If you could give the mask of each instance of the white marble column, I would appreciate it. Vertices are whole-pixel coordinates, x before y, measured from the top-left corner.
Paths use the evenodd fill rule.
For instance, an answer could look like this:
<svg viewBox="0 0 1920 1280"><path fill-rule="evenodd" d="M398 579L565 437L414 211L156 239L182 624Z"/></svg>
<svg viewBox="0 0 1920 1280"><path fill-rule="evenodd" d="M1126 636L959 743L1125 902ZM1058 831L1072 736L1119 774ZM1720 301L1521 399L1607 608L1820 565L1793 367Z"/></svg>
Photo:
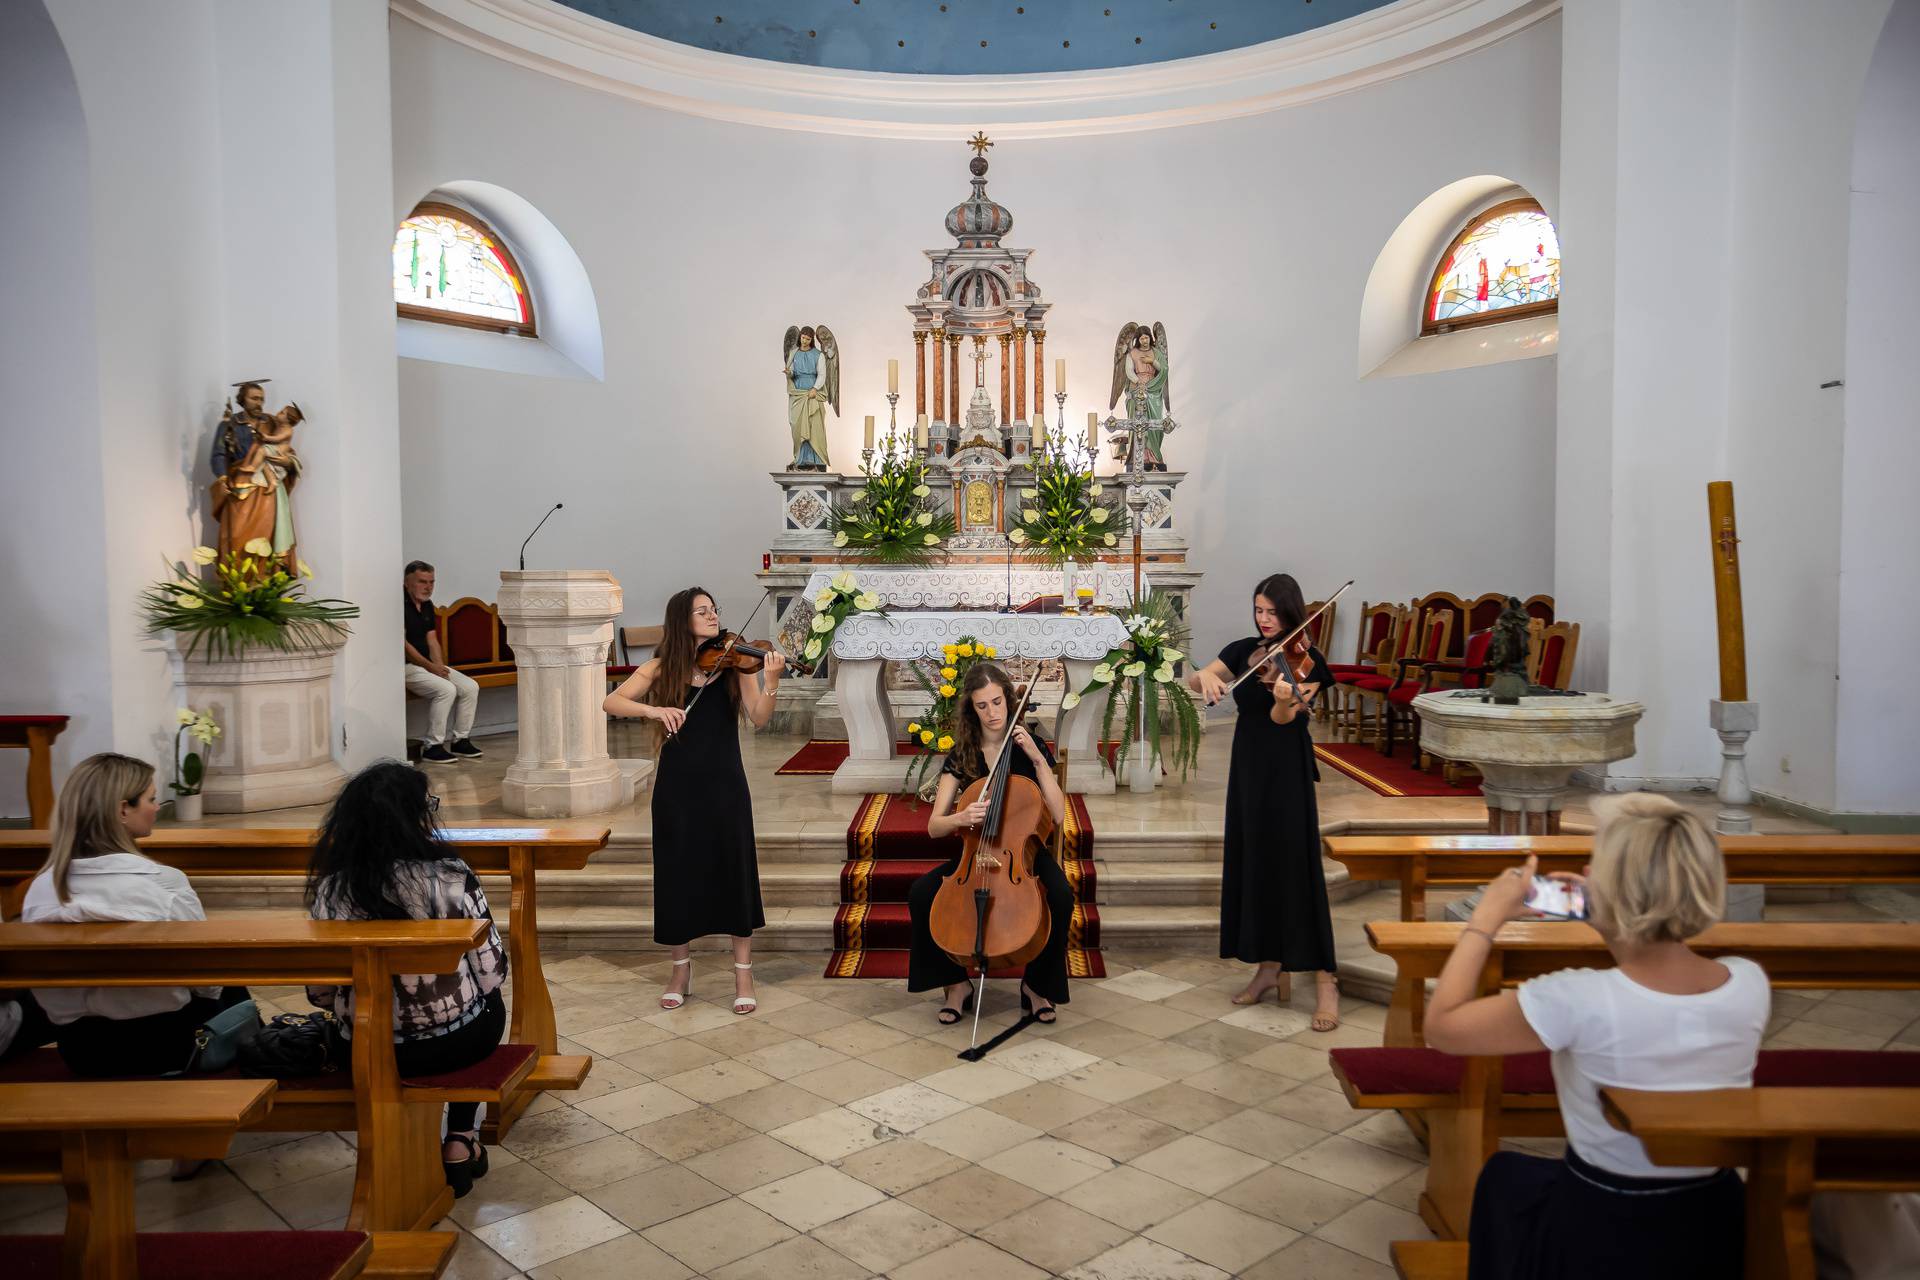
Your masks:
<svg viewBox="0 0 1920 1280"><path fill-rule="evenodd" d="M518 751L503 780L502 803L509 812L531 817L565 817L603 812L631 802L638 768L609 757L603 701L606 693L606 663L615 620L622 612L623 590L609 572L596 570L502 571L497 606L517 668Z"/></svg>

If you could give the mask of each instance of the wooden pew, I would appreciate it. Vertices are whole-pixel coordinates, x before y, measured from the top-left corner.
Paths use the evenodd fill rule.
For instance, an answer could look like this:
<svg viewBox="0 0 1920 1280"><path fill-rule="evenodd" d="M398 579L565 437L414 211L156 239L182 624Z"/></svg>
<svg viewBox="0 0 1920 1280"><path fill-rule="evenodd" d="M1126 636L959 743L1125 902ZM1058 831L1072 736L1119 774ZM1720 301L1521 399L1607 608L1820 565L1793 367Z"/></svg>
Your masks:
<svg viewBox="0 0 1920 1280"><path fill-rule="evenodd" d="M379 1273L432 1277L443 1271L458 1240L453 1233L306 1232L294 1250L284 1247L295 1238L273 1234L211 1232L136 1234L134 1162L141 1159L214 1159L226 1156L235 1130L258 1123L271 1108L276 1084L266 1080L190 1078L161 1081L0 1084L0 1158L28 1158L50 1138L60 1146L60 1166L53 1174L68 1187L69 1203L65 1236L0 1237L11 1276L68 1275L116 1279L140 1273L205 1274L228 1256L239 1274L260 1275L258 1247L275 1249L275 1275L340 1278Z"/></svg>
<svg viewBox="0 0 1920 1280"><path fill-rule="evenodd" d="M1401 921L1425 921L1428 886L1480 886L1531 854L1540 857L1540 871L1579 871L1591 855L1592 835L1522 836L1458 835L1366 835L1329 837L1323 842L1327 856L1345 865L1354 880L1394 881L1400 887ZM1811 886L1920 883L1920 835L1833 835L1755 835L1718 837L1730 883ZM1419 1045L1425 990L1402 969L1390 1003L1384 1043L1391 1045Z"/></svg>
<svg viewBox="0 0 1920 1280"><path fill-rule="evenodd" d="M1556 1137L1563 1133L1546 1054L1458 1058L1421 1047L1387 1046L1380 1049L1334 1049L1329 1056L1333 1070L1351 1104L1360 1109L1395 1109L1423 1116L1429 1145L1428 1183L1419 1208L1423 1217L1440 1236L1464 1237L1478 1172L1504 1137ZM1849 923L1838 928L1828 923L1722 924L1689 942L1703 956L1741 955L1762 965L1774 987L1788 989L1920 989L1920 924ZM1561 922L1512 922L1502 928L1482 973L1480 991L1489 993L1542 974L1573 967L1612 967L1612 957L1597 933L1586 925ZM1850 1079L1879 1085L1920 1086L1920 1054L1808 1051L1763 1051L1757 1083L1814 1083L1821 1063L1844 1063ZM1464 927L1454 923L1371 922L1366 928L1375 948L1395 960L1401 974L1422 982L1437 975Z"/></svg>
<svg viewBox="0 0 1920 1280"><path fill-rule="evenodd" d="M485 921L313 921L287 913L233 914L216 921L71 924L0 924L0 987L280 985L346 985L354 991L351 1073L281 1083L272 1111L253 1126L276 1131L357 1131L358 1164L347 1227L368 1232L425 1230L446 1215L453 1198L440 1162L441 1106L452 1101L498 1102L522 1086L536 1059L532 1046L504 1044L475 1068L438 1077L402 1080L392 1047L393 977L403 973L450 974L485 936ZM0 1065L0 1082L71 1081L55 1051L38 1050Z"/></svg>
<svg viewBox="0 0 1920 1280"><path fill-rule="evenodd" d="M538 1091L577 1089L591 1069L591 1057L558 1054L554 1011L543 968L538 938L538 871L580 870L610 840L610 828L592 823L560 823L533 827L459 827L442 829L444 840L479 875L509 876L508 990L512 998L508 1041L535 1046L541 1055L524 1086L486 1116L485 1140L491 1144L507 1133ZM145 855L194 876L306 877L314 829L166 828L137 843ZM48 831L0 830L0 899L7 919L16 919L27 887L44 863L49 847Z"/></svg>
<svg viewBox="0 0 1920 1280"><path fill-rule="evenodd" d="M1746 1167L1746 1276L1751 1280L1816 1280L1809 1216L1809 1201L1815 1191L1892 1192L1920 1190L1920 1089L1731 1089L1684 1093L1602 1089L1603 1110L1612 1125L1638 1137L1655 1165Z"/></svg>

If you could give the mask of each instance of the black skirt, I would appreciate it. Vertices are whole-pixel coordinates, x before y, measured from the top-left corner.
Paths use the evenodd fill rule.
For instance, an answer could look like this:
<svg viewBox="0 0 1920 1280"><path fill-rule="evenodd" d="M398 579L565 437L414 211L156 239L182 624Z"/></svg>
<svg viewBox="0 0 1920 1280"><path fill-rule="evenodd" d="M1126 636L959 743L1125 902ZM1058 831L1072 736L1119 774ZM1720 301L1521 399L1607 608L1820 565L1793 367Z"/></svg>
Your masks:
<svg viewBox="0 0 1920 1280"><path fill-rule="evenodd" d="M1563 1161L1503 1151L1489 1159L1476 1184L1469 1230L1469 1280L1741 1280L1744 1254L1744 1186L1730 1168L1702 1177L1645 1180L1596 1169L1568 1149Z"/></svg>
<svg viewBox="0 0 1920 1280"><path fill-rule="evenodd" d="M654 934L656 943L673 947L713 933L745 938L764 926L751 797L740 753L736 711L727 689L716 685L700 696L676 736L660 746L651 804L654 882Z"/></svg>

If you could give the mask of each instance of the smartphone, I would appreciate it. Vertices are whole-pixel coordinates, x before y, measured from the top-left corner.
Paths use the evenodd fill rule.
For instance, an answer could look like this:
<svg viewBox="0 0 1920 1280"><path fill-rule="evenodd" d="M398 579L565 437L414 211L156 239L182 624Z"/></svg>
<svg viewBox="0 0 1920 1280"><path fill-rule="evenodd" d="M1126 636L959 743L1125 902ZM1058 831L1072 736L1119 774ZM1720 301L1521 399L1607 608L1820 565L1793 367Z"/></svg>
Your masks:
<svg viewBox="0 0 1920 1280"><path fill-rule="evenodd" d="M1584 887L1541 875L1535 875L1531 880L1524 905L1530 910L1549 917L1570 920L1586 920L1588 916Z"/></svg>

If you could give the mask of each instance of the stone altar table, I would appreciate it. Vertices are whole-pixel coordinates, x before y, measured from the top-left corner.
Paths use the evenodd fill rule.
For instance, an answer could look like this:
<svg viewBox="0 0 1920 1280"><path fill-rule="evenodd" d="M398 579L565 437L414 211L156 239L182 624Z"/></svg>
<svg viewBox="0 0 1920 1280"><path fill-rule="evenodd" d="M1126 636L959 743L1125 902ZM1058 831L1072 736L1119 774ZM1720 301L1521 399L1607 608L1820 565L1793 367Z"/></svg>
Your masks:
<svg viewBox="0 0 1920 1280"><path fill-rule="evenodd" d="M1421 748L1435 755L1476 765L1483 775L1482 788L1487 803L1489 831L1494 834L1558 834L1561 812L1575 770L1631 757L1634 753L1634 726L1645 710L1641 704L1596 693L1548 697L1523 697L1518 705L1503 706L1474 697L1456 697L1450 692L1433 692L1418 696L1412 704L1421 721Z"/></svg>
<svg viewBox="0 0 1920 1280"><path fill-rule="evenodd" d="M960 612L901 612L885 618L872 614L851 615L836 632L831 651L835 660L834 688L848 731L849 756L831 780L835 794L897 791L906 775L905 759L898 754L887 688L887 662L939 657L944 647L969 635L1006 657L1063 658L1068 688L1079 689L1090 679L1094 665L1126 638L1120 618L1110 615L1078 616ZM1061 713L1055 736L1068 761L1066 791L1112 793L1114 778L1100 765L1095 738L1104 713L1106 695L1089 695L1077 707Z"/></svg>

